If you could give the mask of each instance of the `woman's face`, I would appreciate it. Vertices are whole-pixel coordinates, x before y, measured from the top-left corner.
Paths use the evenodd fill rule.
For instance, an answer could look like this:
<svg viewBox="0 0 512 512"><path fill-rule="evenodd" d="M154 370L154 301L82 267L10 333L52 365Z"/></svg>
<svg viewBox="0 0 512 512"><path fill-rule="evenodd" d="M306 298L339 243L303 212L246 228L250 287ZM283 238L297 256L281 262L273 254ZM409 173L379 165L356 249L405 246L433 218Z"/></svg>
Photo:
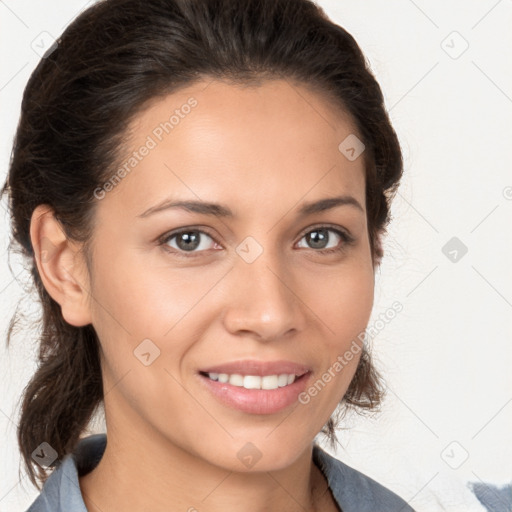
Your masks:
<svg viewBox="0 0 512 512"><path fill-rule="evenodd" d="M199 83L156 101L133 121L129 146L118 168L125 168L94 194L98 198L90 280L90 316L101 343L107 426L111 432L139 443L167 444L229 470L271 470L287 466L309 446L347 390L357 366L362 335L369 319L373 301L374 276L367 227L363 154L359 157L354 127L345 115L317 94L281 79L253 88L242 88L219 81ZM311 206L320 201L340 197L344 199L320 207ZM195 203L188 207L170 206L179 202Z"/></svg>

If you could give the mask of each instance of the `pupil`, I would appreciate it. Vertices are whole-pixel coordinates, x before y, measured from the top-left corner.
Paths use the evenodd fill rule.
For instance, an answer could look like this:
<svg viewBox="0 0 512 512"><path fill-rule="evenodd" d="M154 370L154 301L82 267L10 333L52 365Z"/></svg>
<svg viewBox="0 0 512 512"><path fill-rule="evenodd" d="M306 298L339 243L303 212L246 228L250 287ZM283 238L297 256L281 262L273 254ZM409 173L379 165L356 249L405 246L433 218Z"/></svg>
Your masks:
<svg viewBox="0 0 512 512"><path fill-rule="evenodd" d="M177 244L181 249L186 250L192 250L196 248L199 244L199 235L195 232L187 232L185 233L181 233L177 238ZM185 243L181 243L181 241L185 241Z"/></svg>
<svg viewBox="0 0 512 512"><path fill-rule="evenodd" d="M328 235L326 234L327 230L325 229L317 229L319 230L312 231L309 235L309 241L313 248L325 248L325 242L329 241L328 240Z"/></svg>

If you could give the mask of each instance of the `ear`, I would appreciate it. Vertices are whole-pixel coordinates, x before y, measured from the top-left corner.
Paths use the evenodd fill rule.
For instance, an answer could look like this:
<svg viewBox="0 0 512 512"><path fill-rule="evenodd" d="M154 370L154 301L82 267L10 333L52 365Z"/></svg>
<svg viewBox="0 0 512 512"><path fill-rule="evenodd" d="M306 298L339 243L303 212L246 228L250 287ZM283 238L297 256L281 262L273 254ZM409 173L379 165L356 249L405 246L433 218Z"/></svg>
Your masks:
<svg viewBox="0 0 512 512"><path fill-rule="evenodd" d="M62 316L68 324L79 327L92 323L90 307L89 278L83 255L79 250L81 245L68 239L52 208L47 205L38 205L32 214L30 228L30 235L39 274L45 288L49 294L61 307Z"/></svg>

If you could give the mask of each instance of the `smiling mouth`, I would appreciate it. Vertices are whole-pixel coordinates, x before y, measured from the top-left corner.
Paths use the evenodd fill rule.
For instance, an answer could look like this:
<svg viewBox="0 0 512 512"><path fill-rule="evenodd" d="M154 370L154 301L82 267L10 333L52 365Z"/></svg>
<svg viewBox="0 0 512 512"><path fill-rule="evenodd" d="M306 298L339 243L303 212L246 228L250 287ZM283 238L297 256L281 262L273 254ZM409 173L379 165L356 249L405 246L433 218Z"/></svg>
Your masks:
<svg viewBox="0 0 512 512"><path fill-rule="evenodd" d="M255 375L243 375L235 373L231 374L224 373L204 372L199 373L213 381L229 384L233 386L247 389L264 390L273 390L291 385L303 375L290 374L285 373L261 376Z"/></svg>
<svg viewBox="0 0 512 512"><path fill-rule="evenodd" d="M206 390L224 405L249 414L268 415L277 413L297 403L298 395L304 390L312 376L312 368L304 364L285 360L269 361L247 360L227 362L198 369L198 374Z"/></svg>

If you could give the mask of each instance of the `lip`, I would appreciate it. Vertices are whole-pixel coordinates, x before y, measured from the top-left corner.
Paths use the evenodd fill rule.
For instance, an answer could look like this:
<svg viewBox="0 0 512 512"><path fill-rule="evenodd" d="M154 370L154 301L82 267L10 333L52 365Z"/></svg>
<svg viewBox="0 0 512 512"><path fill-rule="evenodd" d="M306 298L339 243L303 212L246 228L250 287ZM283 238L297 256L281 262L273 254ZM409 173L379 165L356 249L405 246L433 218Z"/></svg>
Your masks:
<svg viewBox="0 0 512 512"><path fill-rule="evenodd" d="M290 361L283 360L273 361L241 360L225 363L198 370L203 373L219 373L247 375L261 376L287 374L294 374L297 376L301 376L312 370L304 365Z"/></svg>
<svg viewBox="0 0 512 512"><path fill-rule="evenodd" d="M252 361L236 361L201 369L198 375L201 383L209 393L225 406L250 414L267 415L278 413L298 403L298 395L304 391L312 374L311 370L303 365L287 361L274 361L270 362ZM212 380L206 375L208 373L220 373L263 376L267 375L294 374L298 376L292 384L272 390L254 389L248 389Z"/></svg>

